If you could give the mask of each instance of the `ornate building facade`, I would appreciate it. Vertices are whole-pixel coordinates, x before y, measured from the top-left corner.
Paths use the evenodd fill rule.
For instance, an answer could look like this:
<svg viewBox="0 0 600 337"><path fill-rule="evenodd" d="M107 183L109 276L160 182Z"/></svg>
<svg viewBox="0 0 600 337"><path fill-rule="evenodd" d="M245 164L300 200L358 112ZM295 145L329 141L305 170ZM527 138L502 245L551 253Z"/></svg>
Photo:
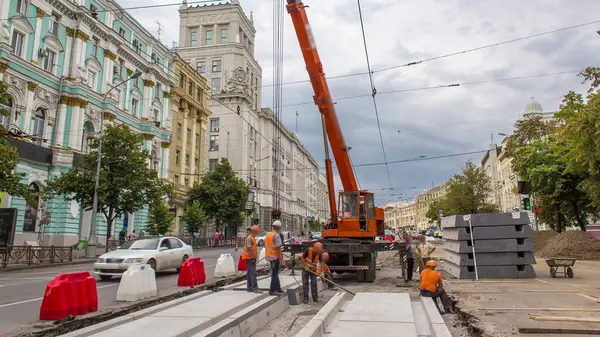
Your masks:
<svg viewBox="0 0 600 337"><path fill-rule="evenodd" d="M36 137L31 141L11 140L18 149L20 156L17 171L26 173L25 181L34 192L42 190L47 180L68 170L82 161L82 154L89 152L90 139L98 136L101 123L124 123L136 132L143 134L146 140L142 146L154 155L147 165L153 165L161 177L167 180L169 169L168 152L171 136L170 89L175 82L172 53L113 1L103 0L51 0L16 0L2 2L0 9L0 80L6 83L11 97L8 108L10 115L1 121L8 130L18 131ZM26 241L36 241L41 244L68 245L88 237L91 212L83 210L77 203L58 198L50 200L44 205L30 205L21 198L2 197L2 207L19 209L13 244L22 245ZM148 210L144 209L126 216L114 225L117 232L124 226L130 232L145 227ZM41 209L52 214L50 224L40 226ZM104 217L99 215L98 236L107 236ZM136 80L124 81L138 69L143 74Z"/></svg>

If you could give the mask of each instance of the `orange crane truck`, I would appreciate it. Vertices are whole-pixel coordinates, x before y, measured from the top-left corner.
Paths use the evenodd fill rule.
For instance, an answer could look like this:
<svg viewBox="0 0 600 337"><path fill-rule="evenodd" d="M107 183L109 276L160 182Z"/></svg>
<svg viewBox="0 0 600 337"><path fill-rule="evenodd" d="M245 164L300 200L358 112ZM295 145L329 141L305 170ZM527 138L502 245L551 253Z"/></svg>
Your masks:
<svg viewBox="0 0 600 337"><path fill-rule="evenodd" d="M328 265L331 270L337 273L355 273L358 282L373 282L376 278L376 265L375 252L397 250L400 254L400 261L404 261L404 256L406 248L404 242L375 241L376 237L384 235L384 209L375 206L374 193L364 190L360 190L354 173L349 155L349 149L345 142L334 107L334 103L330 92L307 16L304 3L297 0L287 0L286 8L291 17L314 92L314 101L321 115L325 153L325 163L330 215L330 221L323 227L321 242L330 257ZM336 204L332 162L329 152L330 145L343 188L338 197L339 208ZM284 244L284 252L299 253L311 243Z"/></svg>

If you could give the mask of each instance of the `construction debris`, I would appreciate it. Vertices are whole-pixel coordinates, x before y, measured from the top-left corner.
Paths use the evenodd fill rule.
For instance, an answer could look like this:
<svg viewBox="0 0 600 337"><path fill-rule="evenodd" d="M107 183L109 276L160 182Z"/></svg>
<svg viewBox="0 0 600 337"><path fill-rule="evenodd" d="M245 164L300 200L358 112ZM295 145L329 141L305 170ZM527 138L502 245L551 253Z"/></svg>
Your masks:
<svg viewBox="0 0 600 337"><path fill-rule="evenodd" d="M543 247L539 252L540 256L545 258L560 257L569 257L584 260L600 260L600 241L588 233L581 231L574 230L558 234L547 240Z"/></svg>
<svg viewBox="0 0 600 337"><path fill-rule="evenodd" d="M547 241L560 233L550 230L546 230L544 231L535 231L533 234L533 239L535 252L539 252L544 246Z"/></svg>

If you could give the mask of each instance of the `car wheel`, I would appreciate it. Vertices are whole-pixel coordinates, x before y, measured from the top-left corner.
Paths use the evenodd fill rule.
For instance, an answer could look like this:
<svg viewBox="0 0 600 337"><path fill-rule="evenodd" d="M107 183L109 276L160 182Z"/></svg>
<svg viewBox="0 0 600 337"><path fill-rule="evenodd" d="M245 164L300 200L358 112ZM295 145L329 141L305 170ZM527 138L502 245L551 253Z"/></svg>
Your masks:
<svg viewBox="0 0 600 337"><path fill-rule="evenodd" d="M149 259L147 263L150 267L151 268L156 272L156 260L152 259Z"/></svg>
<svg viewBox="0 0 600 337"><path fill-rule="evenodd" d="M181 264L186 263L184 262L188 259L188 255L184 255L182 259L182 260ZM180 272L181 268L178 268L176 270L178 274Z"/></svg>
<svg viewBox="0 0 600 337"><path fill-rule="evenodd" d="M104 281L107 281L112 279L112 275L99 275L99 278Z"/></svg>

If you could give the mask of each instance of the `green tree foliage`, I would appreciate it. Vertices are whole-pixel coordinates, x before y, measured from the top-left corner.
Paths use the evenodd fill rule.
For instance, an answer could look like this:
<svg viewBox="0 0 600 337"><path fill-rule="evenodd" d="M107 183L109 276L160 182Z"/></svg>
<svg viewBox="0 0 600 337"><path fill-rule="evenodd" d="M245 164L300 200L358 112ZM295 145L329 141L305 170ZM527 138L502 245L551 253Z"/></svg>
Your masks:
<svg viewBox="0 0 600 337"><path fill-rule="evenodd" d="M442 210L444 211L444 215L447 215L446 212L444 205L444 199L440 199L432 202L430 204L426 214L426 216L429 220L429 224L431 224L436 223L439 227L441 224L441 219L439 211Z"/></svg>
<svg viewBox="0 0 600 337"><path fill-rule="evenodd" d="M25 173L15 173L14 171L17 166L19 155L15 147L10 144L6 135L7 130L5 130L3 125L0 125L0 192L4 192L16 197L21 197L30 200L31 196L26 184L20 183L25 176ZM0 82L0 104L6 105L10 97L6 89L6 85L4 82ZM9 112L3 109L0 109L0 114L8 116Z"/></svg>
<svg viewBox="0 0 600 337"><path fill-rule="evenodd" d="M187 204L185 208L184 213L180 219L185 222L185 227L187 232L193 237L195 233L200 233L201 230L205 225L208 218L204 210L198 201L192 201Z"/></svg>
<svg viewBox="0 0 600 337"><path fill-rule="evenodd" d="M430 208L427 213L427 217L432 221L439 219L439 210L442 209L445 216L452 215L467 214L490 213L499 212L496 206L487 202L486 198L492 191L489 178L486 174L484 169L475 165L471 161L467 161L464 168L462 170L461 174L455 174L447 183L445 197L440 200L438 204ZM436 215L432 214L435 210Z"/></svg>
<svg viewBox="0 0 600 337"><path fill-rule="evenodd" d="M156 200L152 205L150 209L148 221L147 226L147 232L151 235L164 235L170 232L172 228L174 220L174 216L170 212L169 208L162 198L161 200Z"/></svg>
<svg viewBox="0 0 600 337"><path fill-rule="evenodd" d="M234 224L241 227L247 214L245 207L250 189L247 183L236 175L227 159L223 158L213 171L207 173L201 183L193 186L188 193L188 202L196 201L200 203L205 211L208 218L214 220L216 225L216 229L220 231L223 224Z"/></svg>
<svg viewBox="0 0 600 337"><path fill-rule="evenodd" d="M321 231L323 227L323 225L320 221L315 219L310 222L310 230L313 231Z"/></svg>
<svg viewBox="0 0 600 337"><path fill-rule="evenodd" d="M543 122L541 116L531 116L515 122L514 127L515 130L512 135L508 137L504 149L509 157L514 157L515 151L520 148L525 146L535 140L542 139L551 134L554 130L554 128L548 124Z"/></svg>
<svg viewBox="0 0 600 337"><path fill-rule="evenodd" d="M113 221L125 214L134 212L152 204L167 194L172 193L172 186L164 184L160 181L155 171L149 168L150 155L148 151L142 149L143 137L133 132L125 125L109 126L103 135L101 168L98 195L98 212L104 214L108 223L107 234L107 240L113 232ZM61 195L68 199L76 200L87 210L92 210L97 159L98 142L96 139L91 146L92 151L86 155L82 164L48 182L47 191L48 195Z"/></svg>

